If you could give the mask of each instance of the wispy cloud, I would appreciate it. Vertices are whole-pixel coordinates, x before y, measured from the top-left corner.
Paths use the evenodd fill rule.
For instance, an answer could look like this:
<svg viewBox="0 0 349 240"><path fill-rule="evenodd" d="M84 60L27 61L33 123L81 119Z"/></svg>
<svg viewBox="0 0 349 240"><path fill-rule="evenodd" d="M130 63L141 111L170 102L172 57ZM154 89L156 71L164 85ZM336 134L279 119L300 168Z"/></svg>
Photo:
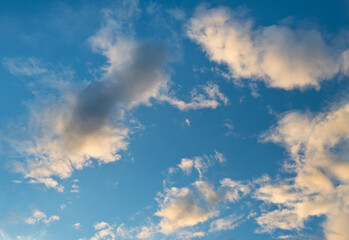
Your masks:
<svg viewBox="0 0 349 240"><path fill-rule="evenodd" d="M161 95L159 98L160 101L166 102L174 106L183 111L201 109L206 108L210 108L214 109L218 107L218 106L222 104L227 105L229 101L227 97L220 91L218 85L217 85L209 81L206 85L202 85L192 90L190 94L191 98L188 102L181 100L170 94Z"/></svg>
<svg viewBox="0 0 349 240"><path fill-rule="evenodd" d="M39 75L44 74L48 72L48 69L42 64L40 60L37 59L32 57L33 58L3 58L2 61L3 65L9 70L11 74L18 76L28 76Z"/></svg>
<svg viewBox="0 0 349 240"><path fill-rule="evenodd" d="M218 219L212 222L211 222L209 231L212 232L226 230L231 230L235 228L239 225L239 220L241 220L243 216L237 216L233 214L228 216L227 217Z"/></svg>

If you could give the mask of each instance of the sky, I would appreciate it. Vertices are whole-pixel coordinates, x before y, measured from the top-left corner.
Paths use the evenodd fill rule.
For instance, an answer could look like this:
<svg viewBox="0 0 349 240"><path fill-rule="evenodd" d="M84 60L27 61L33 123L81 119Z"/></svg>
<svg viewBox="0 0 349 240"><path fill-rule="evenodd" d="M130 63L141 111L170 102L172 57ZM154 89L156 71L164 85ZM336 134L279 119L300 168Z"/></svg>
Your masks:
<svg viewBox="0 0 349 240"><path fill-rule="evenodd" d="M0 3L0 181L0 240L71 240L162 239L259 240L282 239L349 240L349 2L345 0L330 1L268 0L205 1L77 0L70 1L6 0Z"/></svg>

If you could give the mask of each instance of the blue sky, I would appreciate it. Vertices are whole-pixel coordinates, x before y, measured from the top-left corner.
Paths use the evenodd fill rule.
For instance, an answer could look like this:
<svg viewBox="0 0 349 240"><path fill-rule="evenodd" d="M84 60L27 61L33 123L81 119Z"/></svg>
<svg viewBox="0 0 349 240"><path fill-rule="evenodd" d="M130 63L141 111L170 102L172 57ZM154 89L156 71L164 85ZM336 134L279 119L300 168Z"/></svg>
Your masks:
<svg viewBox="0 0 349 240"><path fill-rule="evenodd" d="M1 1L0 6L1 53L0 82L0 240L34 240L195 239L255 240L273 239L313 239L344 240L349 238L349 104L348 100L349 54L349 4L346 0L331 1L207 1Z"/></svg>

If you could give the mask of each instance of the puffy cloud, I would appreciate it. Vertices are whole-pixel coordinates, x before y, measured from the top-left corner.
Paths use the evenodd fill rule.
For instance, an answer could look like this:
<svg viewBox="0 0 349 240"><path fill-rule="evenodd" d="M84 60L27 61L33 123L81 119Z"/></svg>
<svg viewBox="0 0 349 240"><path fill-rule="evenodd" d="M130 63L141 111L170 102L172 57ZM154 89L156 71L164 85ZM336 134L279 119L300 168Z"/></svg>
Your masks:
<svg viewBox="0 0 349 240"><path fill-rule="evenodd" d="M349 232L344 223L348 221L349 211L349 163L348 159L349 153L349 104L344 104L328 112L315 115L292 112L288 113L281 118L276 126L263 136L264 140L282 144L287 148L291 157L290 161L285 163L285 168L293 173L295 177L273 181L266 179L256 192L256 197L265 202L278 205L276 210L268 211L256 219L261 226L261 231L271 231L277 228L288 230L303 228L306 221L312 216L327 216L323 225L327 240L343 240L349 238Z"/></svg>
<svg viewBox="0 0 349 240"><path fill-rule="evenodd" d="M252 21L238 13L223 7L219 8L207 9L199 7L194 17L190 19L187 30L187 35L198 44L200 44L211 60L229 67L232 77L236 79L242 79L263 80L270 87L280 88L288 90L296 88L302 89L309 87L320 88L320 83L325 80L330 80L338 73L348 74L348 50L344 51L343 47L329 44L318 30L297 27L293 28L285 24L281 24L254 28Z"/></svg>
<svg viewBox="0 0 349 240"><path fill-rule="evenodd" d="M164 200L161 204L161 209L154 214L162 218L159 224L161 232L165 234L170 234L180 228L191 226L204 222L218 214L215 210L200 206L200 202L204 200L197 197L187 188L175 188L175 187L166 190L166 194Z"/></svg>
<svg viewBox="0 0 349 240"><path fill-rule="evenodd" d="M95 234L90 240L115 240L116 236L115 231L115 226L105 222L99 222L94 225L95 230L97 230L97 232Z"/></svg>
<svg viewBox="0 0 349 240"><path fill-rule="evenodd" d="M178 166L182 171L188 175L190 174L194 165L194 164L193 160L184 158L182 159L180 164L178 164Z"/></svg>
<svg viewBox="0 0 349 240"><path fill-rule="evenodd" d="M41 221L45 223L46 224L48 224L54 221L58 221L60 220L59 216L55 215L53 215L49 217L43 212L39 210L35 209L32 214L32 216L25 219L25 222L28 224L35 224L41 222Z"/></svg>
<svg viewBox="0 0 349 240"><path fill-rule="evenodd" d="M159 224L159 231L167 235L176 232L185 231L186 228L196 226L197 224L206 222L212 218L218 216L220 213L218 207L220 203L237 201L242 196L246 195L249 191L249 187L245 185L227 178L220 181L220 187L216 190L213 185L206 181L200 180L195 181L190 187L177 188L177 187L166 188L164 194L159 194L159 204L160 208L154 215L161 217Z"/></svg>
<svg viewBox="0 0 349 240"><path fill-rule="evenodd" d="M221 187L221 192L223 192L224 200L226 200L230 202L234 202L240 199L241 196L244 196L250 193L250 186L242 183L238 181L235 181L229 178L225 178L220 181Z"/></svg>
<svg viewBox="0 0 349 240"><path fill-rule="evenodd" d="M158 209L153 214L155 218L147 217L148 224L134 227L128 227L123 223L118 226L116 230L117 237L123 239L158 239L159 236L162 239L187 239L198 238L207 236L211 232L232 229L237 226L241 218L234 215L229 215L228 217L214 220L214 218L220 215L222 211L226 212L232 203L235 203L250 192L251 184L247 184L227 178L221 179L216 187L203 176L209 166L211 166L216 162L221 162L225 161L223 154L216 151L215 154L192 158L194 159L183 158L176 168L169 168L169 176L163 181L164 185L164 191L158 193L155 199L158 204ZM182 187L178 187L172 186L176 183L171 179L179 169L190 172L194 167L199 173L198 178L190 184ZM109 224L102 222L96 228L108 228ZM202 170L204 164L206 166L206 170Z"/></svg>

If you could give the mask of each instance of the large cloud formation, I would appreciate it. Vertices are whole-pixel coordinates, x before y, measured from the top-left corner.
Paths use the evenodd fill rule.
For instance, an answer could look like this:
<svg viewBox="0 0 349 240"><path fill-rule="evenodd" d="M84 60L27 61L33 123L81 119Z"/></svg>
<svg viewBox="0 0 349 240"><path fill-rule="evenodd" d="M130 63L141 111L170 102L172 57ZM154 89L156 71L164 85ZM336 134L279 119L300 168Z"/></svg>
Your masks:
<svg viewBox="0 0 349 240"><path fill-rule="evenodd" d="M96 159L100 164L112 162L120 159L119 151L125 149L128 144L127 138L130 130L123 122L123 115L125 110L130 109L140 104L147 104L151 98L156 98L161 90L166 88L168 78L164 69L166 62L166 50L162 45L150 42L139 42L128 36L123 36L118 30L119 25L112 19L108 19L106 26L99 30L89 41L94 50L100 52L107 57L107 63L104 67L104 72L101 79L85 84L82 88L73 86L72 81L65 79L58 79L55 83L45 87L52 87L51 92L57 92L57 94L41 94L39 90L34 90L38 100L28 104L29 108L28 140L12 141L16 146L16 150L27 160L15 163L16 171L23 173L25 178L29 178L31 183L43 183L48 187L52 187L62 192L64 187L51 177L65 178L70 177L74 169L81 169L92 164L92 160ZM40 65L36 59L29 59L25 65L23 59L7 59L3 61L11 71L20 75L34 76L41 79L48 78L49 70L38 71Z"/></svg>
<svg viewBox="0 0 349 240"><path fill-rule="evenodd" d="M349 238L349 233L347 225L349 221L349 163L348 159L349 153L349 104L345 104L340 107L333 109L329 112L315 115L292 112L288 113L281 118L276 126L264 136L265 140L270 141L284 145L290 153L291 160L284 167L295 176L282 180L275 181L266 180L256 192L257 198L266 202L277 205L277 209L263 214L256 220L261 226L263 231L271 231L277 228L287 230L303 228L306 220L313 216L327 216L324 225L324 231L328 240L343 240Z"/></svg>
<svg viewBox="0 0 349 240"><path fill-rule="evenodd" d="M208 9L200 7L193 18L188 22L187 34L192 40L199 44L208 55L211 60L228 66L233 78L241 79L263 80L267 86L289 90L297 88L302 89L309 87L320 88L320 83L325 80L331 80L336 74L340 73L347 74L349 65L348 50L345 51L345 47L328 43L324 37L318 30L298 27L293 28L286 24L281 24L254 28L253 24L251 20L236 13L227 8L218 8Z"/></svg>
<svg viewBox="0 0 349 240"><path fill-rule="evenodd" d="M54 188L58 191L64 191L64 187L57 182L54 177L63 178L70 177L74 170L83 168L92 165L94 160L101 164L113 162L120 159L120 151L127 148L130 129L126 122L125 115L128 111L142 104L151 105L151 99L155 99L159 102L167 102L181 110L208 108L215 108L222 103L227 104L228 100L220 91L217 85L211 82L193 89L189 103L176 98L173 92L169 93L169 77L166 73L165 68L168 57L168 53L164 45L149 40L145 41L136 40L133 32L132 21L137 15L139 11L135 2L131 1L113 15L113 11L104 10L105 20L104 26L88 39L87 43L91 46L92 50L105 56L107 62L102 68L101 78L78 85L68 70L52 71L36 58L4 58L3 63L13 75L25 76L35 80L30 84L36 97L33 101L27 103L29 111L28 118L20 137L14 136L9 141L21 158L26 160L15 162L15 170L21 173L32 183L42 183L47 187Z"/></svg>
<svg viewBox="0 0 349 240"><path fill-rule="evenodd" d="M160 218L157 223L149 226L144 226L138 233L137 238L142 239L144 238L149 239L159 233L164 237L183 239L188 239L205 236L212 232L221 231L235 228L240 222L240 218L233 215L221 218L216 218L223 215L230 204L235 203L250 192L250 185L227 178L221 179L217 188L204 177L205 172L217 162L222 163L224 160L223 154L216 151L214 155L208 155L194 157L193 159L183 158L176 168L170 168L170 176L179 171L187 175L191 174L193 168L196 170L198 177L195 181L188 185L183 187L167 186L173 184L172 180L164 180L164 191L159 193L156 199L159 206L154 215ZM208 231L201 225L207 223L211 223Z"/></svg>

